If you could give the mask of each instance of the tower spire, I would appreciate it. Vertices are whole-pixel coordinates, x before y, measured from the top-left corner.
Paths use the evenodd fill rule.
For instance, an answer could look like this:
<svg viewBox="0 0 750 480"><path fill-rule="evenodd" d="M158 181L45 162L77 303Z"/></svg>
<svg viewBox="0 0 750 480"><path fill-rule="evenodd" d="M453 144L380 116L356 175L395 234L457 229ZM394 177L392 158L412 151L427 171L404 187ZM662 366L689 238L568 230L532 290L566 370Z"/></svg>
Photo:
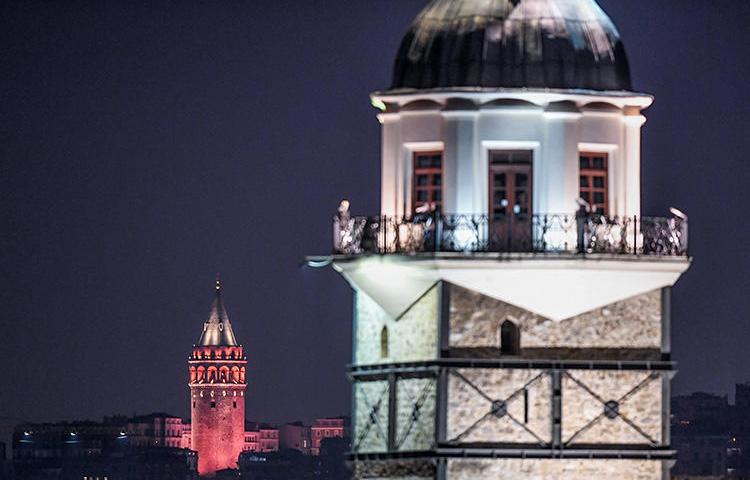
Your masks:
<svg viewBox="0 0 750 480"><path fill-rule="evenodd" d="M219 345L232 346L237 344L223 301L221 280L217 272L215 283L215 298L212 305L208 320L204 324L204 328L201 336L197 345Z"/></svg>

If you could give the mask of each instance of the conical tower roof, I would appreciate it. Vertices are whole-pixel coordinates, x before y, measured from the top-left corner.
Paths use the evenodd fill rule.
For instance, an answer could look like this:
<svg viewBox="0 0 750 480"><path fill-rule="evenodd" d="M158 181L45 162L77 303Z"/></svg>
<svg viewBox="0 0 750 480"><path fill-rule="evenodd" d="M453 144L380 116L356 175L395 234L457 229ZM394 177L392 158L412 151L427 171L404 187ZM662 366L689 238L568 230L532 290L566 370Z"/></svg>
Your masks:
<svg viewBox="0 0 750 480"><path fill-rule="evenodd" d="M216 296L213 302L208 319L204 324L203 331L197 345L206 346L234 346L238 345L227 313L224 304L222 296L221 282L217 278L215 288L216 292Z"/></svg>

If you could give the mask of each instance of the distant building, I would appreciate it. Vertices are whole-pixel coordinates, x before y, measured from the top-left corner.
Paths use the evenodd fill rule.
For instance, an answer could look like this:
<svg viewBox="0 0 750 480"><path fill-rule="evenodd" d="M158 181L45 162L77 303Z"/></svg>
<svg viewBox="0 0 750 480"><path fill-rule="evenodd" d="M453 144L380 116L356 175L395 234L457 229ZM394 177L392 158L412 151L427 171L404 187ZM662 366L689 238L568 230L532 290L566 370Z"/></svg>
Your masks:
<svg viewBox="0 0 750 480"><path fill-rule="evenodd" d="M145 447L149 446L158 447L164 447L183 448L183 435L185 427L181 418L176 416L163 413L153 413L149 415L135 417L129 420L127 426L127 433L130 445L137 447Z"/></svg>
<svg viewBox="0 0 750 480"><path fill-rule="evenodd" d="M736 407L741 408L750 408L750 381L735 385L735 403Z"/></svg>
<svg viewBox="0 0 750 480"><path fill-rule="evenodd" d="M241 454L239 460L240 475L243 480L305 480L315 478L315 465L313 457L303 454L295 449L288 449L277 452L258 452L246 451Z"/></svg>
<svg viewBox="0 0 750 480"><path fill-rule="evenodd" d="M728 411L728 397L725 395L718 395L701 392L696 392L689 395L678 396L672 397L671 401L672 415L672 424L687 425L694 424L708 418L708 421L715 427L716 414L720 414L724 417Z"/></svg>
<svg viewBox="0 0 750 480"><path fill-rule="evenodd" d="M242 346L236 340L228 315L224 306L220 281L216 280L215 297L208 319L203 325L203 330L197 343L193 345L192 353L188 361L191 409L191 447L198 452L199 469L200 475L211 475L220 470L237 467L237 460L245 445L245 414L246 366L247 362Z"/></svg>
<svg viewBox="0 0 750 480"><path fill-rule="evenodd" d="M312 445L311 446L311 454L315 456L320 455L321 443L324 439L331 438L342 438L346 436L345 428L346 428L345 422L343 418L324 418L316 420L310 428Z"/></svg>
<svg viewBox="0 0 750 480"><path fill-rule="evenodd" d="M351 474L347 467L345 460L351 444L349 438L328 437L321 441L319 456L307 455L295 448L282 449L277 452L255 452L247 451L242 453L239 460L240 476L243 480L350 480ZM293 426L302 426L300 422L296 422ZM282 427L280 431L291 431Z"/></svg>
<svg viewBox="0 0 750 480"><path fill-rule="evenodd" d="M737 384L735 405L729 405L727 396L699 392L688 395L674 397L671 402L672 410L671 436L673 444L678 453L677 461L672 470L672 480L750 479L750 409L747 405L745 384Z"/></svg>
<svg viewBox="0 0 750 480"><path fill-rule="evenodd" d="M52 480L132 480L148 478L152 480L192 480L197 478L197 457L194 451L165 445L176 436L163 429L148 428L143 425L175 425L174 429L179 430L178 423L161 421L171 417L160 414L154 414L127 420L123 417L106 418L102 423L93 421L18 425L13 432L13 466L16 479L33 480L37 479ZM128 433L129 427L133 433L133 444ZM162 438L171 439L167 443Z"/></svg>
<svg viewBox="0 0 750 480"><path fill-rule="evenodd" d="M5 442L0 442L0 480L11 480L11 464L7 458L7 451Z"/></svg>
<svg viewBox="0 0 750 480"><path fill-rule="evenodd" d="M727 456L728 440L727 435L719 434L714 435L708 434L699 434L694 436L674 435L673 440L673 446L678 452L678 460L672 471L672 480L680 480L696 475L702 478L724 478L727 473Z"/></svg>
<svg viewBox="0 0 750 480"><path fill-rule="evenodd" d="M273 426L265 424L261 424L254 422L246 422L245 426L245 430L243 451L258 452L274 452L279 450L279 429Z"/></svg>
<svg viewBox="0 0 750 480"><path fill-rule="evenodd" d="M312 444L310 427L305 425L299 421L298 421L282 425L279 429L280 449L291 449L296 450L306 455L310 455Z"/></svg>
<svg viewBox="0 0 750 480"><path fill-rule="evenodd" d="M65 459L87 457L94 457L119 453L124 451L129 447L126 430L127 422L122 417L98 422L89 421L56 423L30 424L17 425L13 433L13 462L17 469L29 465L37 466L41 463L47 462L51 465L57 465L59 459Z"/></svg>

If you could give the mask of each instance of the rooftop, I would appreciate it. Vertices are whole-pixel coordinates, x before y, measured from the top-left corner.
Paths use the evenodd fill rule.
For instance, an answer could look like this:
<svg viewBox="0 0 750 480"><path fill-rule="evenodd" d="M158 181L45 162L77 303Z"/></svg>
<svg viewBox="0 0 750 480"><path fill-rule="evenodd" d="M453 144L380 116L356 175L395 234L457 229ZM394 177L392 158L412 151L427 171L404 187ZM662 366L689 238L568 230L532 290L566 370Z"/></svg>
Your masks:
<svg viewBox="0 0 750 480"><path fill-rule="evenodd" d="M401 42L395 63L391 90L428 90L454 87L550 89L608 91L628 91L632 89L629 65L623 44L614 24L594 0L432 0L418 16Z"/></svg>
<svg viewBox="0 0 750 480"><path fill-rule="evenodd" d="M221 282L217 278L215 287L216 296L212 305L208 320L204 324L204 328L197 345L204 346L238 346L237 342L223 302Z"/></svg>

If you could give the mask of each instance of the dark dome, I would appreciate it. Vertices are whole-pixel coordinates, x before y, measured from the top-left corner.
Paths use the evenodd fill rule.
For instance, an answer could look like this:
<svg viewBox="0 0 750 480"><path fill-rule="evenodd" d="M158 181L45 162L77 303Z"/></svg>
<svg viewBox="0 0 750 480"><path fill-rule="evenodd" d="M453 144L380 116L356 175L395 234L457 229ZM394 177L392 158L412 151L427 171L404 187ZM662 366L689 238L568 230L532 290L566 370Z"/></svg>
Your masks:
<svg viewBox="0 0 750 480"><path fill-rule="evenodd" d="M458 87L578 89L605 91L631 90L629 64L616 27L594 0L433 0L419 15L402 41L395 64L392 89L428 89Z"/></svg>

